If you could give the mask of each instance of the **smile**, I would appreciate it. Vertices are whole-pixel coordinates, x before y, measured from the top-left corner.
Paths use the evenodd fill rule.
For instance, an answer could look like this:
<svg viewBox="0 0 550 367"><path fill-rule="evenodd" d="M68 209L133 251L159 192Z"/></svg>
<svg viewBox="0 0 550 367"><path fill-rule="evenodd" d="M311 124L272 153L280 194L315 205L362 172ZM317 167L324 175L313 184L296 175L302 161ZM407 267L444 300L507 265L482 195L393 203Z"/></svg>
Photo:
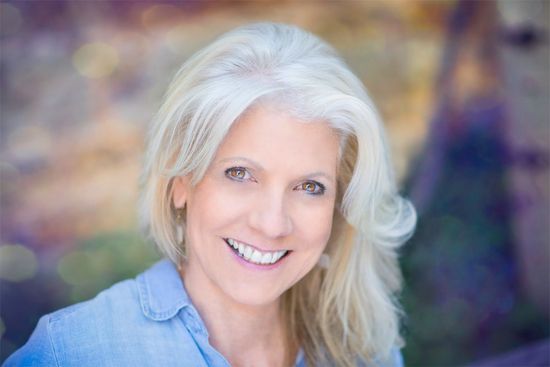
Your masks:
<svg viewBox="0 0 550 367"><path fill-rule="evenodd" d="M277 262L286 255L290 251L286 250L268 252L264 252L230 238L228 239L224 239L226 243L230 246L235 253L246 261L258 265L271 265Z"/></svg>

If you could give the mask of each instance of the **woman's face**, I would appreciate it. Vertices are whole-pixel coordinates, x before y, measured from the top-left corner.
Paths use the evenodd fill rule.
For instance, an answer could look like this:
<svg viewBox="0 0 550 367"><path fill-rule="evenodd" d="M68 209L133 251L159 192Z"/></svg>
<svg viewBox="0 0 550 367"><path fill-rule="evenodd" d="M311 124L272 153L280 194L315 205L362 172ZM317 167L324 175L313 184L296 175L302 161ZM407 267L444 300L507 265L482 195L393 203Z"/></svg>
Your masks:
<svg viewBox="0 0 550 367"><path fill-rule="evenodd" d="M337 134L324 122L305 123L271 108L256 106L235 123L219 148L213 161L202 180L193 188L185 176L174 181L174 204L180 208L185 202L187 213L186 242L188 259L185 269L185 280L205 292L212 292L229 297L232 301L249 305L265 305L275 301L315 266L326 245L331 232L336 193L336 181L339 141Z"/></svg>

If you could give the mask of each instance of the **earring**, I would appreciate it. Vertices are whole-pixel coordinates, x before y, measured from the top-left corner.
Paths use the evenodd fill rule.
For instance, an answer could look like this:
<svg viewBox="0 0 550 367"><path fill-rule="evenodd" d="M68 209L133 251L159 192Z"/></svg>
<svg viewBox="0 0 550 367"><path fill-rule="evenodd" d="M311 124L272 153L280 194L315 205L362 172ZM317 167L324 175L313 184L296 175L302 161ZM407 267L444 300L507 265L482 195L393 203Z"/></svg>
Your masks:
<svg viewBox="0 0 550 367"><path fill-rule="evenodd" d="M180 208L176 208L176 239L182 251L184 250L184 237L183 222L185 214L185 206Z"/></svg>
<svg viewBox="0 0 550 367"><path fill-rule="evenodd" d="M181 222L183 219L185 211L185 205L184 207L178 208L176 208L176 218L178 222Z"/></svg>

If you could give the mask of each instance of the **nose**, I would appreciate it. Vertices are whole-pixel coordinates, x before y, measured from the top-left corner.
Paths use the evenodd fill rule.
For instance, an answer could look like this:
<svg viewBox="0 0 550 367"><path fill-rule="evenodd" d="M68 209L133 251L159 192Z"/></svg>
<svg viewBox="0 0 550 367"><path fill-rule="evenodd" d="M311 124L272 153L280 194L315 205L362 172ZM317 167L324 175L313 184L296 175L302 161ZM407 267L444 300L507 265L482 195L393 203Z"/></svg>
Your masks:
<svg viewBox="0 0 550 367"><path fill-rule="evenodd" d="M263 192L252 205L252 209L249 216L249 225L251 227L265 236L274 239L284 237L290 234L293 229L293 223L288 208L288 204L285 202L284 193L267 193Z"/></svg>

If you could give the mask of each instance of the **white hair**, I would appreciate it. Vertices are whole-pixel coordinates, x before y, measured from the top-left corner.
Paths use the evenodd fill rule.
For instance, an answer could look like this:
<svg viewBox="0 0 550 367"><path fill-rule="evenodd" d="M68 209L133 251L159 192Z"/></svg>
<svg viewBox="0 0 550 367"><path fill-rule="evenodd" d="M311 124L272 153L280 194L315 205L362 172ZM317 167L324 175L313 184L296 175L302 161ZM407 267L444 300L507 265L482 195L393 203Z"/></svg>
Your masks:
<svg viewBox="0 0 550 367"><path fill-rule="evenodd" d="M311 364L324 359L342 366L354 366L358 358L367 361L388 356L391 348L399 343L399 308L394 296L402 284L397 261L397 250L410 236L417 221L413 206L398 194L383 127L379 116L363 85L331 47L312 34L294 26L271 23L256 23L228 32L186 61L177 73L151 126L142 179L143 189L141 213L143 224L163 253L177 264L182 260L184 249L177 237L178 224L172 202L172 182L175 177L191 174L194 185L200 181L229 129L247 109L260 103L272 104L304 120L326 121L341 135L341 159L338 182L340 195L336 203L333 232L326 248L332 259L327 269L317 267L283 295L290 331L299 342Z"/></svg>

